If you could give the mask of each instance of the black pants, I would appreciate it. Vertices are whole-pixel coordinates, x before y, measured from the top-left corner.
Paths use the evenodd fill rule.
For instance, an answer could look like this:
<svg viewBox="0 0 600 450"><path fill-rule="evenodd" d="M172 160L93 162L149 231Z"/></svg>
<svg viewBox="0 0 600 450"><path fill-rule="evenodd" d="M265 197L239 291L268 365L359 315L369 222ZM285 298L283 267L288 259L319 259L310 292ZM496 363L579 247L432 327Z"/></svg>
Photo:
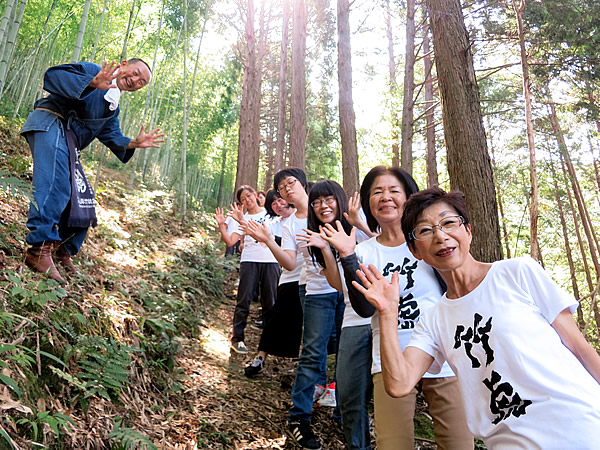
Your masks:
<svg viewBox="0 0 600 450"><path fill-rule="evenodd" d="M276 302L270 315L270 319L264 323L264 327L261 336L258 349L272 355L293 358L298 357L301 342L303 321L302 307L300 302L298 281L279 285Z"/></svg>
<svg viewBox="0 0 600 450"><path fill-rule="evenodd" d="M247 322L250 306L254 293L258 291L263 313L264 322L269 320L271 311L275 302L278 282L280 273L280 266L276 263L242 262L240 265L240 279L238 288L237 303L234 314L233 321L233 335L231 341L233 343L244 340L244 332Z"/></svg>

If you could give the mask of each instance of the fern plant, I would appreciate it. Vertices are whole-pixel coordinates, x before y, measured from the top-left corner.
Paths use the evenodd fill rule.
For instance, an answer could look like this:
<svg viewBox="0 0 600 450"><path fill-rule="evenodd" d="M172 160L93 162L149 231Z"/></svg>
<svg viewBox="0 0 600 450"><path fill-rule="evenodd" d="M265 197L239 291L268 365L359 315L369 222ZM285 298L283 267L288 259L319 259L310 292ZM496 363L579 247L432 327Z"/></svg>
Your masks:
<svg viewBox="0 0 600 450"><path fill-rule="evenodd" d="M69 424L74 425L73 419L61 413L52 414L48 411L37 412L37 414L31 418L27 417L16 420L16 424L20 426L26 426L30 428L33 435L33 439L34 443L37 443L38 435L43 427L44 424L47 424L59 439L62 429L69 431ZM44 435L42 431L41 435L42 439Z"/></svg>
<svg viewBox="0 0 600 450"><path fill-rule="evenodd" d="M8 193L13 196L22 195L27 196L31 200L33 200L33 196L31 184L13 176L9 173L4 171L0 171L0 192L3 191Z"/></svg>
<svg viewBox="0 0 600 450"><path fill-rule="evenodd" d="M111 401L111 392L115 398L129 381L129 367L131 363L131 354L138 349L120 344L114 340L98 336L87 336L82 338L78 346L82 350L84 358L78 361L78 365L81 370L76 377L84 382L85 392L85 398L96 394Z"/></svg>
<svg viewBox="0 0 600 450"><path fill-rule="evenodd" d="M131 449L140 450L157 450L157 448L148 437L134 429L122 426L122 421L117 421L114 425L112 430L108 436L113 442L118 445L114 450L127 450Z"/></svg>

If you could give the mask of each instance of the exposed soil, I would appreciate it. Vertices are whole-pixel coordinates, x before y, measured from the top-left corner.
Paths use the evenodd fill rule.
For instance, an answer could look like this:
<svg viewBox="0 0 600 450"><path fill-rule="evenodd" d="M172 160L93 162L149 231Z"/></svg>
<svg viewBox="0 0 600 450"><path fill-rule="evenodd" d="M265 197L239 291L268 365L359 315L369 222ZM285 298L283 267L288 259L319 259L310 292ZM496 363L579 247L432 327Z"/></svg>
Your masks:
<svg viewBox="0 0 600 450"><path fill-rule="evenodd" d="M227 297L215 307L210 325L213 342L202 339L186 342L183 354L179 361L189 378L185 383L187 387L185 402L196 411L196 425L189 430L201 430L201 436L208 440L203 444L213 448L259 449L266 448L295 448L287 434L287 417L291 402L290 397L297 361L285 358L269 357L264 372L253 379L246 378L242 370L254 357L261 331L248 326L246 330L246 343L249 349L249 355L240 355L228 349L232 316L235 304L235 287L236 273L231 272L226 291ZM324 449L344 449L343 436L340 429L331 418L332 407L315 407L313 415L314 430L321 439ZM258 304L252 303L249 324L259 317ZM223 353L215 352L215 347L220 348Z"/></svg>

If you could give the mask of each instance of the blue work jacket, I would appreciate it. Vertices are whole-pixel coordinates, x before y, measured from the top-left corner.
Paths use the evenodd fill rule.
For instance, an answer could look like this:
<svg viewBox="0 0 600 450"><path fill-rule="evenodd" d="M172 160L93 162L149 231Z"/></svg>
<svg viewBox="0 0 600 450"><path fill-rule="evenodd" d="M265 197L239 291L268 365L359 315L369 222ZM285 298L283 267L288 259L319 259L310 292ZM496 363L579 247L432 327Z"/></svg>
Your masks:
<svg viewBox="0 0 600 450"><path fill-rule="evenodd" d="M122 135L118 119L119 108L113 111L109 110L109 102L103 98L107 91L89 87L90 83L100 70L100 66L89 61L55 66L48 69L44 76L44 89L49 95L36 101L34 106L48 109L56 112L63 117L78 138L80 150L87 147L96 137L125 164L134 154L134 149L126 149L132 139ZM30 113L20 134L36 131L48 131L52 126L56 126L56 116L46 111L37 109Z"/></svg>

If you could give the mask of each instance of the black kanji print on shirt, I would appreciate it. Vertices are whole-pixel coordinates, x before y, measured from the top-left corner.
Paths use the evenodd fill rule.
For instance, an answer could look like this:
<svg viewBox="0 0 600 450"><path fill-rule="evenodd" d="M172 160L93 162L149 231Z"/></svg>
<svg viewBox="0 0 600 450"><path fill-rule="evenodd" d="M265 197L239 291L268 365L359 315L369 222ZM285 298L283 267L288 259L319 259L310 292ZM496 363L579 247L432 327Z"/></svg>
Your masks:
<svg viewBox="0 0 600 450"><path fill-rule="evenodd" d="M465 325L457 325L454 340L455 340L454 349L459 349L463 344L467 357L471 360L472 368L477 368L481 367L481 363L477 357L472 354L474 344L480 344L484 350L486 355L486 367L494 360L494 351L489 345L489 333L492 328L492 317L490 317L484 326L479 326L479 325L483 318L480 314L476 313L474 315L474 326L465 329Z"/></svg>
<svg viewBox="0 0 600 450"><path fill-rule="evenodd" d="M410 329L415 328L417 322L420 315L420 310L417 302L414 298L413 294L409 293L406 297L400 299L398 317L398 324L401 329Z"/></svg>
<svg viewBox="0 0 600 450"><path fill-rule="evenodd" d="M527 406L532 404L532 400L523 400L509 382L501 382L501 375L492 370L490 377L483 380L483 384L490 390L490 410L495 416L492 423L497 424L511 416L518 417L525 415Z"/></svg>
<svg viewBox="0 0 600 450"><path fill-rule="evenodd" d="M403 263L399 265L396 265L392 262L387 263L384 267L382 274L385 278L386 277L396 271L398 271L400 275L406 275L407 282L405 288L406 289L411 289L414 285L414 280L412 274L416 269L419 262L415 260L411 266L411 259L405 256Z"/></svg>
<svg viewBox="0 0 600 450"><path fill-rule="evenodd" d="M410 293L403 298L401 297L399 300L398 325L400 329L410 329L415 328L417 322L420 315L420 310L417 302L414 298L413 294ZM414 287L414 283L413 274L418 265L418 261L412 261L406 256L401 264L397 265L392 262L388 262L384 267L381 274L386 277L396 271L398 271L400 275L406 275L406 283L404 290L410 289Z"/></svg>

